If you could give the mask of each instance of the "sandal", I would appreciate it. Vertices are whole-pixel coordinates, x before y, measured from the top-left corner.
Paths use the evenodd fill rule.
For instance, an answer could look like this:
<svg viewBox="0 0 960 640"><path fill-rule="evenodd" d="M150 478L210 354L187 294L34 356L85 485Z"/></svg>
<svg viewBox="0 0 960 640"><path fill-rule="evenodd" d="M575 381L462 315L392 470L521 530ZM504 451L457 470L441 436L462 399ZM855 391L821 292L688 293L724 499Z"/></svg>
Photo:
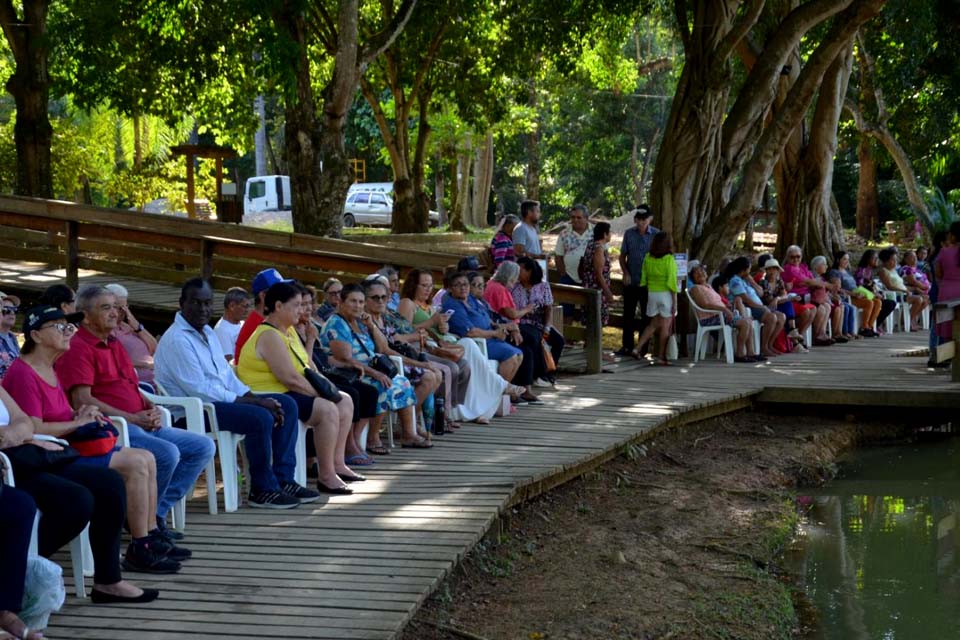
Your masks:
<svg viewBox="0 0 960 640"><path fill-rule="evenodd" d="M489 419L483 416L480 416L473 421L474 423L482 425L488 425L491 423Z"/></svg>
<svg viewBox="0 0 960 640"><path fill-rule="evenodd" d="M358 454L345 457L345 464L348 466L366 466L374 464L376 462L370 456L363 454Z"/></svg>
<svg viewBox="0 0 960 640"><path fill-rule="evenodd" d="M508 384L503 393L512 397L517 397L522 395L526 393L527 391L526 387L510 384Z"/></svg>
<svg viewBox="0 0 960 640"><path fill-rule="evenodd" d="M373 455L389 455L390 451L381 443L376 445L367 445L366 452Z"/></svg>
<svg viewBox="0 0 960 640"><path fill-rule="evenodd" d="M445 432L449 432L453 429L458 429L462 427L462 424L455 421L447 421L445 427Z"/></svg>
<svg viewBox="0 0 960 640"><path fill-rule="evenodd" d="M401 442L401 447L405 448L426 449L433 448L433 443L425 439L420 439L409 443L405 442Z"/></svg>

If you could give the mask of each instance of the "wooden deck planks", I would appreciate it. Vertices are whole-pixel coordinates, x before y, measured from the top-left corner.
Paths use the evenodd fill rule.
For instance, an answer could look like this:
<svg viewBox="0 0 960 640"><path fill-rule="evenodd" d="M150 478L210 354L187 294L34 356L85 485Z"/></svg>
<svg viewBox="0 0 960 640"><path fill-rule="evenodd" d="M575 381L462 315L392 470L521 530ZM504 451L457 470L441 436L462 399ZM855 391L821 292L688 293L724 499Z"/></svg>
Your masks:
<svg viewBox="0 0 960 640"><path fill-rule="evenodd" d="M489 426L468 425L454 434L441 437L432 451L398 450L361 470L370 480L353 486L358 493L280 513L243 509L233 514L208 515L204 498L193 499L188 508L186 544L196 553L177 576L128 575L139 584L163 589L162 600L143 607L98 607L70 596L64 610L53 617L46 637L155 640L190 638L393 638L424 599L489 528L500 511L517 499L583 470L673 418L695 411L722 410L764 392L803 398L821 389L852 393L867 390L876 405L899 394L919 405L953 400L960 407L960 385L950 383L948 375L924 370L921 358L893 358L923 345L925 334L895 335L781 358L766 365L727 365L712 359L695 364L686 361L666 369L631 360L610 366L614 373L562 379L556 389L543 393L547 406L523 408ZM172 287L152 284L136 294L152 301L168 299ZM9 274L9 263L0 263L0 288Z"/></svg>

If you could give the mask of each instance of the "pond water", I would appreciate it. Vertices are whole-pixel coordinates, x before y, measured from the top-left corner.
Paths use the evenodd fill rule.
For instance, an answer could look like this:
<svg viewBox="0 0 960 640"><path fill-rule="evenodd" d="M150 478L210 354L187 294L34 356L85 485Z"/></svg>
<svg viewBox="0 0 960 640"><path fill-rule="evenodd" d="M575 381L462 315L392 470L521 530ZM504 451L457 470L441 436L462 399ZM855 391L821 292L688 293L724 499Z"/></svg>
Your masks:
<svg viewBox="0 0 960 640"><path fill-rule="evenodd" d="M936 443L860 450L849 461L838 479L800 499L809 509L801 529L799 550L789 556L820 618L813 638L825 640L893 640L960 639L960 439L954 438Z"/></svg>

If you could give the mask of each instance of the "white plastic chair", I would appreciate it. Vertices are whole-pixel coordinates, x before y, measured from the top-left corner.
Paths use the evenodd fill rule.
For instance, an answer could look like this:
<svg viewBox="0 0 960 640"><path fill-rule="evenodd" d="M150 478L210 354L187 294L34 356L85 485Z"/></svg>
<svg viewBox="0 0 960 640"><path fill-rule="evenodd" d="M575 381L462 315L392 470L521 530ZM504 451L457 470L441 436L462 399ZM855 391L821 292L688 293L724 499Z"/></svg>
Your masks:
<svg viewBox="0 0 960 640"><path fill-rule="evenodd" d="M80 534L71 541L69 545L74 578L76 596L80 598L87 598L85 583L85 578L93 575L93 563L92 552L89 542L89 525L87 525ZM10 460L4 453L0 452L0 463L4 468L2 483L15 488L15 481ZM38 528L42 513L38 510L34 520L28 554L33 555L38 555ZM124 422L123 434L126 434L126 426ZM62 440L55 439L60 443L66 443Z"/></svg>
<svg viewBox="0 0 960 640"><path fill-rule="evenodd" d="M487 359L487 363L492 372L498 373L499 369L499 363L497 360L489 358L488 349L486 339L482 338L471 338L477 345L481 354Z"/></svg>
<svg viewBox="0 0 960 640"><path fill-rule="evenodd" d="M734 360L732 328L726 322L722 311L708 310L698 306L691 295L689 290L685 290L686 296L697 320L697 331L694 350L694 363L705 356L707 344L706 338L712 332L717 332L717 358L720 359L725 354L727 363L732 364ZM703 325L700 313L706 314L720 318L718 325Z"/></svg>
<svg viewBox="0 0 960 640"><path fill-rule="evenodd" d="M215 414L211 424L211 432L206 431L204 417L204 403L198 398L169 396L160 384L156 383L159 394L153 394L140 390L144 397L167 414L162 420L163 426L173 426L168 407L177 407L185 413L187 430L213 439L217 444L221 454L221 467L224 473L225 499L225 511L236 511L236 504L228 501L228 481L223 460L223 447L230 442L226 437L226 442L222 443L215 425ZM208 494L208 510L211 515L216 515L218 511L217 499L215 462L212 458L205 470ZM191 495L187 495L178 502L172 509L173 528L181 532L185 526L186 501ZM234 463L232 478L235 485L237 475ZM232 449L234 462L236 458L236 445ZM212 404L208 415L214 414ZM244 436L235 436L241 440Z"/></svg>

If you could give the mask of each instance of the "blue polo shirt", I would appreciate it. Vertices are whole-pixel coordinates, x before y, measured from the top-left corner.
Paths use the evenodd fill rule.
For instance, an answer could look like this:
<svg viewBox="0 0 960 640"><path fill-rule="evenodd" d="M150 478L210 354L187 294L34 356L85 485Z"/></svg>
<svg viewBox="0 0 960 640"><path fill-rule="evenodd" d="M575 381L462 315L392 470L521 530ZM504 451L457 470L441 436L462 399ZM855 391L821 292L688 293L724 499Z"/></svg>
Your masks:
<svg viewBox="0 0 960 640"><path fill-rule="evenodd" d="M474 328L478 328L482 330L490 330L492 326L490 317L486 310L477 299L470 294L466 302L457 299L450 295L446 295L443 300L442 307L444 311L453 310L454 314L448 322L450 332L461 337L466 337L469 331Z"/></svg>
<svg viewBox="0 0 960 640"><path fill-rule="evenodd" d="M627 230L624 234L621 246L621 254L626 255L632 285L639 285L644 258L649 252L653 238L660 230L650 224L645 234L641 234L635 226Z"/></svg>

